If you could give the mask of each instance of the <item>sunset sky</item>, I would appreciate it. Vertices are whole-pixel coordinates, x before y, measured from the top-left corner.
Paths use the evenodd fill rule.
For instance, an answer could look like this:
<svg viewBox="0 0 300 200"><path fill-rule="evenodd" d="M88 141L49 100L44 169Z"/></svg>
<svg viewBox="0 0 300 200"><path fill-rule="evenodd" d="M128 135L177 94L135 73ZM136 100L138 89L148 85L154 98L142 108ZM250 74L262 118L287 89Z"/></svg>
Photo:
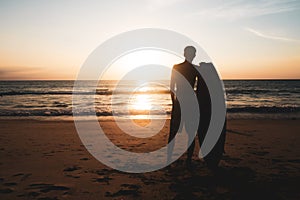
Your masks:
<svg viewBox="0 0 300 200"><path fill-rule="evenodd" d="M189 37L200 44L211 58L221 74L222 79L260 79L264 78L271 79L300 79L300 0L212 0L125 0L99 1L55 0L49 1L31 0L25 1L9 0L5 1L0 0L0 80L31 79L75 79L80 67L91 52L100 44L113 36L126 31L141 28L161 28L176 31ZM178 62L178 58L174 58L174 62ZM111 79L117 78L111 75Z"/></svg>

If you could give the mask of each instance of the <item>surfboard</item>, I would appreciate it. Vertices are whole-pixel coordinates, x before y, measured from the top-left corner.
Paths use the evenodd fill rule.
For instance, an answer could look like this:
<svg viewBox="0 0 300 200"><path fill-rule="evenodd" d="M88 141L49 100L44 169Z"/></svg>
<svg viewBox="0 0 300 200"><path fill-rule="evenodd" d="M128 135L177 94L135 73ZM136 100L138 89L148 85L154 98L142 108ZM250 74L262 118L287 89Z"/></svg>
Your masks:
<svg viewBox="0 0 300 200"><path fill-rule="evenodd" d="M223 129L221 134L217 142L211 151L203 158L207 165L209 169L214 170L218 168L219 163L222 158L224 153L225 153L224 149L226 136L226 120L227 122L226 118L225 121Z"/></svg>

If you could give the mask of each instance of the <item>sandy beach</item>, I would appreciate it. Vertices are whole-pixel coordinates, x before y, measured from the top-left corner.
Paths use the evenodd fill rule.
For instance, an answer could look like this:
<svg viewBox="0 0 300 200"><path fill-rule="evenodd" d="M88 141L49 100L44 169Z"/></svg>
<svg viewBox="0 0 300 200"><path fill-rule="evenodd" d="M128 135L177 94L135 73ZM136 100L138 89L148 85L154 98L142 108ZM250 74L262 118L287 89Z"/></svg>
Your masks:
<svg viewBox="0 0 300 200"><path fill-rule="evenodd" d="M123 173L103 165L89 154L81 142L72 121L7 120L0 120L1 129L0 164L0 199L135 199L300 199L299 189L300 181L300 134L300 120L229 120L225 150L226 154L221 162L219 171L214 173L207 168L204 162L195 155L193 161L196 167L193 171L186 170L184 163L186 155L184 155L172 165L171 169L163 169L153 172L138 174ZM167 138L169 121L160 133L153 137L151 141L147 139L135 140L122 133L113 121L104 121L100 124L106 129L106 133L111 140L120 147L131 151L140 152L152 151L166 144ZM139 123L148 123L143 120Z"/></svg>

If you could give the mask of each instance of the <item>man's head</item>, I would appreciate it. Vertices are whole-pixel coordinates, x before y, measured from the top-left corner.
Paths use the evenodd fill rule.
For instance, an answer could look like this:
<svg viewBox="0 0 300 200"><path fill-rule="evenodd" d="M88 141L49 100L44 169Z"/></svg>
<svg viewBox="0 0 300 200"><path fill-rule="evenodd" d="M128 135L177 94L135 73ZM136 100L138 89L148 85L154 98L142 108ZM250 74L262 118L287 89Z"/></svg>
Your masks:
<svg viewBox="0 0 300 200"><path fill-rule="evenodd" d="M191 46L187 46L186 48L185 46L184 52L184 56L187 61L191 63L192 63L192 62L196 55L196 51L195 47Z"/></svg>

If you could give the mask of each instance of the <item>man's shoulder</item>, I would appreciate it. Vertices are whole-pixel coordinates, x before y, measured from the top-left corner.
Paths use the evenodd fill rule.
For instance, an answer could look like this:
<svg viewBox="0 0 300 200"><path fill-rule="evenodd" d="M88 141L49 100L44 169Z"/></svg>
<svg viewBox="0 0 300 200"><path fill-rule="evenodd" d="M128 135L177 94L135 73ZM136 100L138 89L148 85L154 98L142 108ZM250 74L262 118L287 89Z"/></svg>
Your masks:
<svg viewBox="0 0 300 200"><path fill-rule="evenodd" d="M177 64L173 65L174 69L176 67L178 67L182 66L182 63Z"/></svg>
<svg viewBox="0 0 300 200"><path fill-rule="evenodd" d="M176 70L180 69L180 68L179 64L175 64L174 66L173 64L173 70Z"/></svg>
<svg viewBox="0 0 300 200"><path fill-rule="evenodd" d="M175 69L183 68L185 65L184 61L183 63L176 64L172 67Z"/></svg>

